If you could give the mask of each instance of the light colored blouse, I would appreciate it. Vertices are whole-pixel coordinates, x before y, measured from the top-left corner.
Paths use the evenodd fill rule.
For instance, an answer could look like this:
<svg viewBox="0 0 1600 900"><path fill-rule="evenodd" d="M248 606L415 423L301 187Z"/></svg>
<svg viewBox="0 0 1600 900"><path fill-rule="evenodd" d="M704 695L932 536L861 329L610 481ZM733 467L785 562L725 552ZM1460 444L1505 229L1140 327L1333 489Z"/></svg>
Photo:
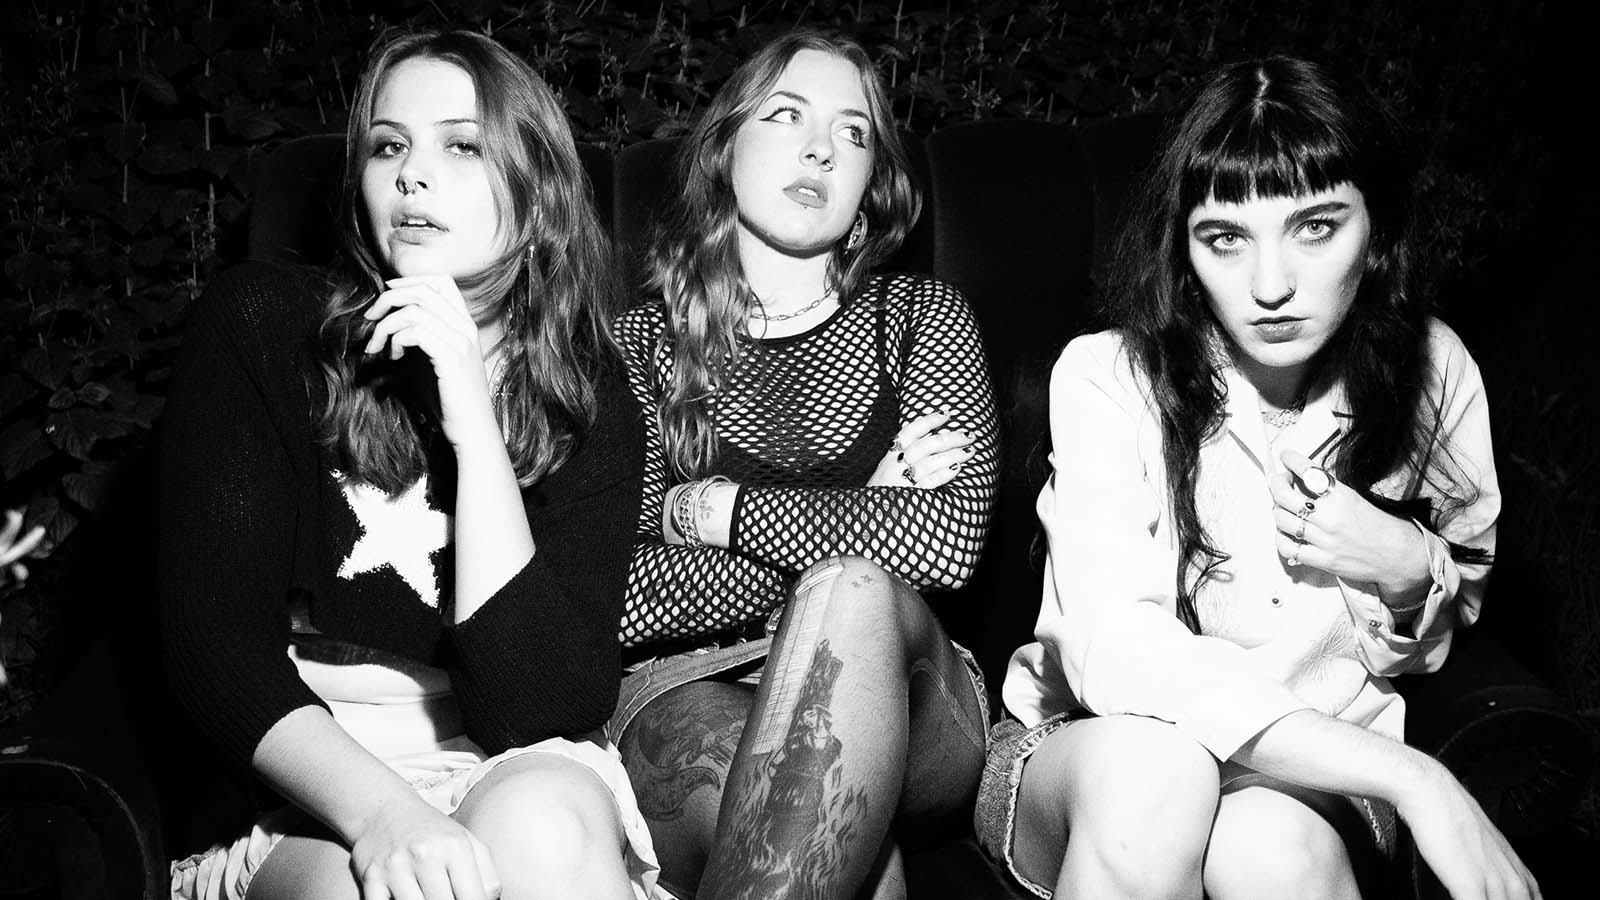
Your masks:
<svg viewBox="0 0 1600 900"><path fill-rule="evenodd" d="M1213 545L1230 555L1196 593L1203 634L1193 635L1176 616L1177 536L1169 504L1159 421L1141 375L1134 374L1119 334L1110 331L1080 337L1066 346L1053 371L1050 393L1053 473L1036 503L1049 546L1035 642L1014 652L1001 692L1008 710L1028 727L1056 713L1141 714L1172 722L1223 761L1281 716L1307 707L1403 739L1403 702L1384 676L1437 669L1447 655L1453 629L1478 617L1489 566L1454 562L1444 540L1492 552L1500 500L1480 371L1455 333L1436 319L1429 325L1426 400L1440 423L1433 441L1413 460L1374 486L1376 493L1395 498L1447 494L1467 503L1447 510L1439 536L1423 527L1432 581L1421 609L1396 616L1380 601L1376 584L1347 581L1307 566L1289 566L1279 555L1267 476L1280 468L1279 454L1289 447L1329 466L1350 417L1341 383L1316 387L1300 418L1269 442L1256 391L1236 369L1226 367L1225 425L1200 448L1196 509Z"/></svg>

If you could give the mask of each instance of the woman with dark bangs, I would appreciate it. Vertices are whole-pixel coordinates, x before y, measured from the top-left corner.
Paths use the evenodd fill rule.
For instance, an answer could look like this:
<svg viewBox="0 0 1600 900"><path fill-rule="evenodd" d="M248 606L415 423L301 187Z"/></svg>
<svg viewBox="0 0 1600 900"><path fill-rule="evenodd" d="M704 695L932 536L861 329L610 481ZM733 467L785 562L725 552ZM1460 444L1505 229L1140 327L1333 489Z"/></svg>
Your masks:
<svg viewBox="0 0 1600 900"><path fill-rule="evenodd" d="M979 778L988 724L983 689L970 657L948 639L918 592L957 587L969 577L985 538L996 474L995 413L976 322L956 290L923 277L874 275L912 228L920 204L883 90L863 49L849 41L800 32L769 43L732 76L683 145L677 162L681 190L652 248L652 288L659 298L625 315L618 326L634 390L658 424L647 435L645 490L622 637L635 657L658 656L625 680L621 708L612 725L663 862L663 880L707 898L854 897L866 886L880 897L905 896L895 838L890 831L965 819Z"/></svg>
<svg viewBox="0 0 1600 900"><path fill-rule="evenodd" d="M1175 121L1120 236L1106 284L1111 329L1072 340L1056 364L1051 385L1052 476L1037 503L1049 549L1037 640L1014 654L1002 694L1011 717L997 725L977 815L981 842L1039 897L1358 898L1393 849L1396 813L1454 897L1539 897L1534 880L1473 799L1440 763L1402 743L1404 707L1387 676L1437 669L1449 649L1452 631L1477 619L1492 554L1499 500L1484 391L1477 367L1455 333L1430 315L1415 279L1408 173L1399 161L1395 125L1366 90L1310 62L1277 58L1226 66L1204 81Z"/></svg>
<svg viewBox="0 0 1600 900"><path fill-rule="evenodd" d="M614 292L607 246L564 114L549 90L523 61L483 35L461 33L400 35L376 48L351 107L341 213L343 255L328 274L252 263L216 278L191 319L163 423L161 570L167 662L180 695L205 732L281 797L237 840L172 864L173 897L220 898L636 898L656 897L654 856L618 754L600 733L615 705L620 669L615 637L640 492L641 427L606 320Z"/></svg>

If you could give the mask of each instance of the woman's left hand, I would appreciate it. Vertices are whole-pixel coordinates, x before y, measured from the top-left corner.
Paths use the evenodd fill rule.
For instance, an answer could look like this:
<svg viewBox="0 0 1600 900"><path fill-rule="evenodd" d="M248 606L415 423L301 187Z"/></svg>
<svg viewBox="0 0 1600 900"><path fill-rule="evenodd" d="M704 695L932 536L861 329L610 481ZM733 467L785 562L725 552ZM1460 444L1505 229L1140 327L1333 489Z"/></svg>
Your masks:
<svg viewBox="0 0 1600 900"><path fill-rule="evenodd" d="M387 288L363 314L376 325L364 351L370 354L386 352L390 359L398 360L408 348L415 348L428 357L437 381L440 400L440 426L448 441L457 447L478 434L500 440L479 340L479 329L454 281L447 276L414 276L387 280Z"/></svg>
<svg viewBox="0 0 1600 900"><path fill-rule="evenodd" d="M1422 533L1410 522L1380 510L1354 490L1329 476L1329 489L1319 496L1304 482L1309 472L1313 482L1318 479L1311 460L1294 450L1285 450L1280 456L1284 468L1269 477L1268 484L1273 499L1278 553L1291 564L1313 567L1347 580L1377 583L1384 599L1392 605L1401 605L1430 581L1428 558Z"/></svg>

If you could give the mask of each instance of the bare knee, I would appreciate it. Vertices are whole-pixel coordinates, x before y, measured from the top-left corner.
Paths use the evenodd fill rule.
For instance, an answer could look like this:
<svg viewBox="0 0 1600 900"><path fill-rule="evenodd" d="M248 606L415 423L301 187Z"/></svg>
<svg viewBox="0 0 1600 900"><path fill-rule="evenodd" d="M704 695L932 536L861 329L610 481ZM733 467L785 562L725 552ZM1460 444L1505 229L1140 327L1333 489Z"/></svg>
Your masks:
<svg viewBox="0 0 1600 900"><path fill-rule="evenodd" d="M1226 795L1221 802L1205 862L1204 881L1208 894L1216 900L1241 900L1292 896L1308 898L1359 898L1349 856L1336 830L1312 809L1290 796L1259 785Z"/></svg>
<svg viewBox="0 0 1600 900"><path fill-rule="evenodd" d="M884 658L916 655L918 649L939 635L933 615L917 591L873 561L862 557L844 556L824 560L806 569L796 582L795 601L785 619L810 620L837 645L842 639Z"/></svg>
<svg viewBox="0 0 1600 900"><path fill-rule="evenodd" d="M1026 850L1040 879L1048 883L1056 860L1066 881L1129 897L1167 897L1198 896L1202 861L1218 798L1217 765L1209 752L1170 724L1136 716L1112 716L1075 723L1058 733L1062 741L1048 741L1025 767L1016 843L1019 854Z"/></svg>
<svg viewBox="0 0 1600 900"><path fill-rule="evenodd" d="M548 888L578 886L595 868L622 870L623 833L617 808L609 789L591 769L573 760L552 753L523 756L504 763L470 791L456 815L491 851L508 896L516 896L518 886Z"/></svg>

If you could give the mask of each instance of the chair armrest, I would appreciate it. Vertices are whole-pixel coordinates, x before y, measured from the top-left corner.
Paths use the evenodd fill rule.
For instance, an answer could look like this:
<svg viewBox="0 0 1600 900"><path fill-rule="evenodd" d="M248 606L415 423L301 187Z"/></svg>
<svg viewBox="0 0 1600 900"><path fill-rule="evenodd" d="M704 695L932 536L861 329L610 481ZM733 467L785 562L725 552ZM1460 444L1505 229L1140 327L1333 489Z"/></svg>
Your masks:
<svg viewBox="0 0 1600 900"><path fill-rule="evenodd" d="M40 879L71 889L60 896L164 898L169 893L169 878L157 792L140 755L128 741L125 717L116 698L109 651L103 644L90 651L63 683L20 721L0 734L0 843L17 851L0 854L0 885Z"/></svg>
<svg viewBox="0 0 1600 900"><path fill-rule="evenodd" d="M1458 634L1450 656L1439 672L1395 680L1407 700L1407 741L1442 761L1473 794L1502 832L1512 837L1539 833L1559 823L1575 809L1595 765L1595 747L1589 730L1561 698L1487 636L1469 631Z"/></svg>

